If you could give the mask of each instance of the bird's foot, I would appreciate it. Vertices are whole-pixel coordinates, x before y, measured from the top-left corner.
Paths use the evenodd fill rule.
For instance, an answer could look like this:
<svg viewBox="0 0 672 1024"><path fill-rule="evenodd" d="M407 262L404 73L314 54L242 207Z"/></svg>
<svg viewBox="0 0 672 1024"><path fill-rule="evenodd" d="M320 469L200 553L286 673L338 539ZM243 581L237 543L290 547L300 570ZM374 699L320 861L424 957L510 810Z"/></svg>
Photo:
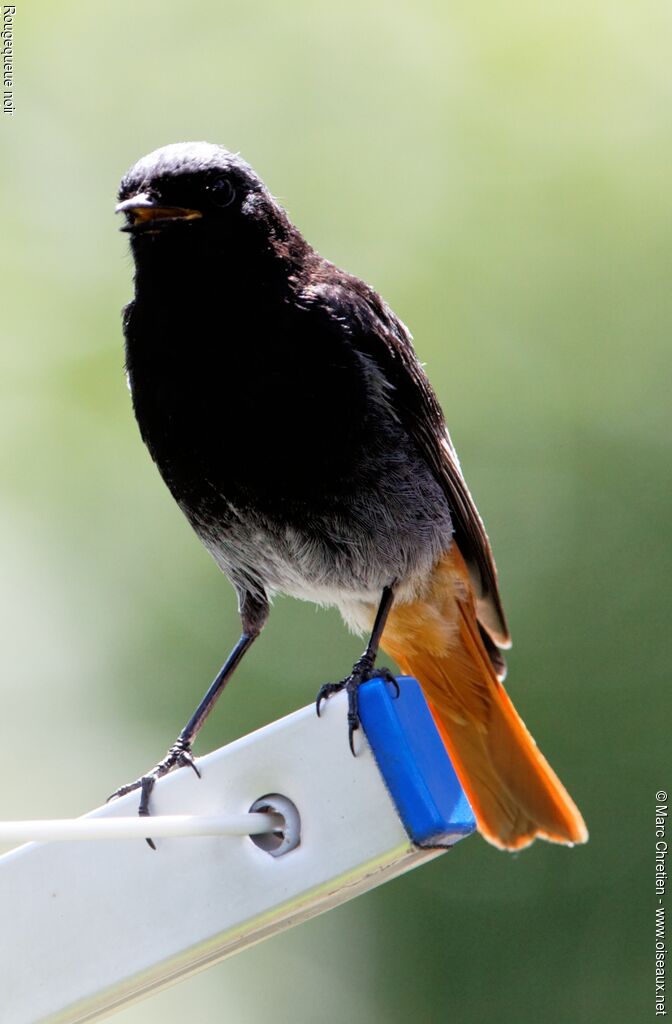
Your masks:
<svg viewBox="0 0 672 1024"><path fill-rule="evenodd" d="M190 766L200 779L201 774L197 766L189 743L183 739L178 739L163 759L156 764L151 770L133 782L121 786L107 798L107 802L137 790L141 791L138 809L139 816L150 817L149 803L150 797L156 783L160 778L177 768ZM155 850L155 845L151 838L147 838L147 843Z"/></svg>
<svg viewBox="0 0 672 1024"><path fill-rule="evenodd" d="M391 683L395 688L396 692L395 696L399 697L399 686L392 672L386 668L376 668L374 664L374 658L366 651L355 664L350 674L342 681L335 683L327 683L321 686L316 699L316 710L319 718L322 702L328 699L336 693L346 690L348 701L348 739L351 752L355 757L354 742L354 733L360 726L358 692L360 685L373 678L381 678Z"/></svg>

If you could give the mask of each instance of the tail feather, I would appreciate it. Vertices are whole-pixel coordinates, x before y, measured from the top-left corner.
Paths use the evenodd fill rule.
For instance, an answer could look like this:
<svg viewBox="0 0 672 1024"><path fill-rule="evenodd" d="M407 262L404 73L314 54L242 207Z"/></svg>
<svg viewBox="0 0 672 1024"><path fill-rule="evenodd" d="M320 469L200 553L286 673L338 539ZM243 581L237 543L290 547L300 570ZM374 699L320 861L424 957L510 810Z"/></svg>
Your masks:
<svg viewBox="0 0 672 1024"><path fill-rule="evenodd" d="M462 574L461 559L451 552L438 566L427 594L420 602L393 608L381 644L397 661L404 672L418 678L484 837L500 848L512 850L524 848L537 837L569 845L586 841L588 834L580 812L538 748L499 681L480 634L470 589Z"/></svg>

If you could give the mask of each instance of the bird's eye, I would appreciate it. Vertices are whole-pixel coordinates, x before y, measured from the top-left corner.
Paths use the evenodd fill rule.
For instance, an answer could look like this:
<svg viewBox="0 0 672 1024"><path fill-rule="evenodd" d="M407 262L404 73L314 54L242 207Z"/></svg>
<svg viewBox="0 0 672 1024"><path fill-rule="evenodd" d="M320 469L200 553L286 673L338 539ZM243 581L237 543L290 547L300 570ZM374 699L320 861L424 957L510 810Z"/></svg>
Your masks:
<svg viewBox="0 0 672 1024"><path fill-rule="evenodd" d="M224 177L220 177L215 179L209 186L208 189L212 202L219 207L226 207L232 203L235 197L235 190L228 179Z"/></svg>

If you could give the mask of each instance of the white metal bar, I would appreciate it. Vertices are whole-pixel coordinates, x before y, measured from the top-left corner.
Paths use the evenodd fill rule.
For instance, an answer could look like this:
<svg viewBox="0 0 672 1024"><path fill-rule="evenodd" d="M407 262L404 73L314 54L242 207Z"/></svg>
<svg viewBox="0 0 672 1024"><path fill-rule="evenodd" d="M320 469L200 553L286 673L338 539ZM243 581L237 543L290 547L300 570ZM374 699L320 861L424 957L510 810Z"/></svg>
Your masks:
<svg viewBox="0 0 672 1024"><path fill-rule="evenodd" d="M153 838L186 838L200 836L236 836L259 835L281 829L284 820L279 814L258 813L213 816L175 815L164 815L152 818L150 822L138 817L106 818L49 819L0 822L0 843L54 842L98 840L141 839L149 834Z"/></svg>
<svg viewBox="0 0 672 1024"><path fill-rule="evenodd" d="M266 794L280 794L292 800L300 814L300 846L279 857L247 837L202 836L188 841L158 840L156 853L140 840L133 842L30 844L0 858L0 986L1 1024L76 1024L96 1020L122 1006L279 931L349 899L438 855L439 851L413 847L379 773L362 730L356 734L358 757L352 757L348 748L345 697L339 694L328 702L319 721L311 706L198 760L202 779L186 768L161 779L152 797L157 822L142 820L140 832L158 838L159 816L187 814L208 817L245 813ZM134 815L138 796L131 794L98 809L87 820L108 822Z"/></svg>

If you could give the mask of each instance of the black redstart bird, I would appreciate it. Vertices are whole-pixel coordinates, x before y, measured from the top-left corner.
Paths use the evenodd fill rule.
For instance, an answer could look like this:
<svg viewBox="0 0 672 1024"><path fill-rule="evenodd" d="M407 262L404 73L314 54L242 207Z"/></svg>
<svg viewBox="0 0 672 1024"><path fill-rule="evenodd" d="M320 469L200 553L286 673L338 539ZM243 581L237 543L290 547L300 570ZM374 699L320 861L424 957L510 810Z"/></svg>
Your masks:
<svg viewBox="0 0 672 1024"><path fill-rule="evenodd" d="M168 145L140 159L122 179L117 211L125 216L135 267L135 296L123 313L129 383L141 436L179 507L237 591L243 634L174 746L150 772L114 795L141 790L140 812L147 814L154 781L176 766L194 765L192 743L214 702L267 619L271 594L280 593L338 608L349 627L371 634L367 648L346 679L321 687L317 705L339 689L347 690L350 745L358 725L357 688L372 675L379 644L421 685L484 837L499 847L515 851L539 837L568 845L587 840L583 817L533 741L502 686L505 665L501 650L511 646L488 538L461 471L440 406L413 349L410 333L372 288L321 257L303 237L251 167L240 156L204 142Z"/></svg>

